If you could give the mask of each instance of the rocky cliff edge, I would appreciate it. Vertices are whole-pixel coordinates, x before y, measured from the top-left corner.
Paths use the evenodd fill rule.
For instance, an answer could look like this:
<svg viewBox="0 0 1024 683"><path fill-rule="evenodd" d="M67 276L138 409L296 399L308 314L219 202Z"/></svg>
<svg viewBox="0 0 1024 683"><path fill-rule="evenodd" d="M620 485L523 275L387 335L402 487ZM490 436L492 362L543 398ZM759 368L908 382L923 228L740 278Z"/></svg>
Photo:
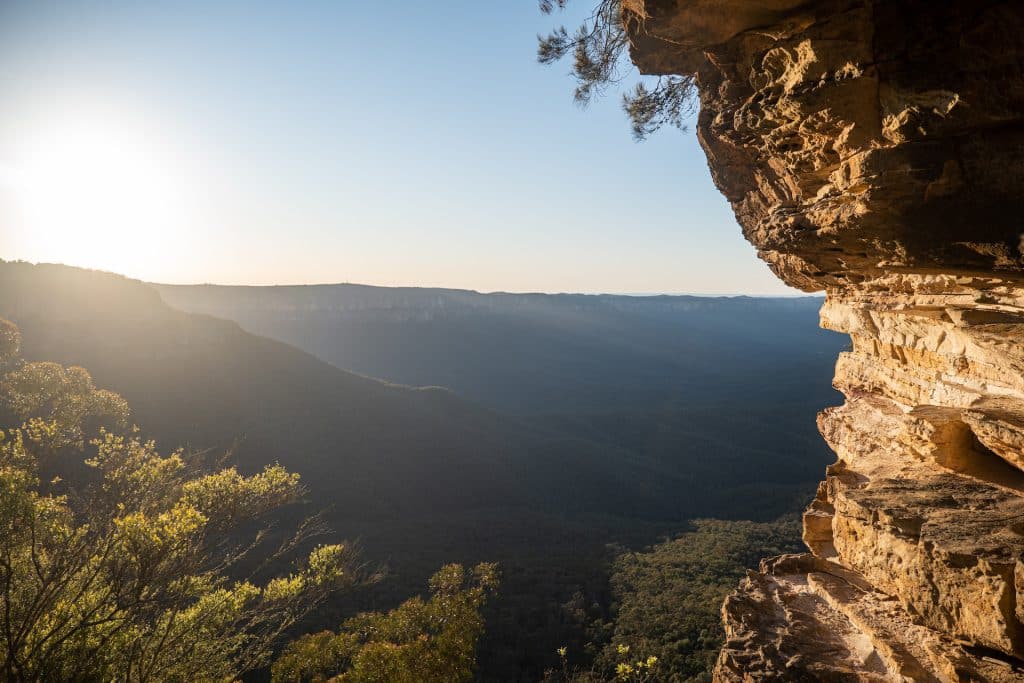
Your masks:
<svg viewBox="0 0 1024 683"><path fill-rule="evenodd" d="M819 430L838 455L803 518L808 554L766 559L722 605L727 641L717 665L715 680L1024 681L1024 99L1024 1L623 0L634 63L647 74L697 74L701 104L697 133L716 184L731 203L744 234L780 278L803 291L826 291L821 325L851 335L851 349L838 359L834 384L847 397L844 405L820 413Z"/></svg>

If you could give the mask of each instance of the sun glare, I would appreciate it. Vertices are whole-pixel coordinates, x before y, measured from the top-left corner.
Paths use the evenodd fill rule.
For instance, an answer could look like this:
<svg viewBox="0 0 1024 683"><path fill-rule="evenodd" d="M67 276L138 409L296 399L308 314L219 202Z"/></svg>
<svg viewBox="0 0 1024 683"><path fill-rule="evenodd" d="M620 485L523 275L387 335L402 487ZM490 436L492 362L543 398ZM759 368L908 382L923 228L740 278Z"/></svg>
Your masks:
<svg viewBox="0 0 1024 683"><path fill-rule="evenodd" d="M109 115L85 117L77 116L35 127L35 133L22 139L17 159L7 168L0 180L13 189L15 211L8 224L13 225L15 248L21 258L61 262L144 277L167 271L171 260L183 257L185 231L191 223L182 189L181 170L167 141L137 123Z"/></svg>

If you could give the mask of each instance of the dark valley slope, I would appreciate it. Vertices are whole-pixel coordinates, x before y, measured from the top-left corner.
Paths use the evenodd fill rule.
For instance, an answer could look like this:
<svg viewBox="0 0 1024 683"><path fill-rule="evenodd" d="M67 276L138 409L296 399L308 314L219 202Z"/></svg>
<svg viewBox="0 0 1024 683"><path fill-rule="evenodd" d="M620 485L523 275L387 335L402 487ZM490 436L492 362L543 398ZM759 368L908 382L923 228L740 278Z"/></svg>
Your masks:
<svg viewBox="0 0 1024 683"><path fill-rule="evenodd" d="M292 344L347 370L391 381L418 386L439 385L501 411L522 414L565 412L623 411L726 401L730 406L762 390L789 397L795 391L814 392L827 403L832 396L827 380L842 339L817 327L818 297L785 298L511 294L423 288L391 288L341 284L335 285L254 287L155 285L167 302L175 308L234 320L249 331Z"/></svg>
<svg viewBox="0 0 1024 683"><path fill-rule="evenodd" d="M138 422L167 447L185 442L196 448L223 448L239 442L237 458L249 468L274 459L302 473L316 498L330 503L338 513L365 516L433 512L487 505L534 505L546 496L535 484L538 469L548 474L586 459L596 476L590 482L606 495L619 486L614 472L595 473L616 454L585 443L553 435L491 412L442 389L419 389L395 385L348 373L291 346L245 332L232 322L170 309L148 285L109 274L57 266L4 263L0 265L0 315L17 323L23 332L25 357L82 365L91 371L98 385L115 389L128 399Z"/></svg>
<svg viewBox="0 0 1024 683"><path fill-rule="evenodd" d="M725 514L761 516L827 460L827 451L814 427L815 412L839 399L827 380L844 339L817 326L820 298L490 294L451 289L391 288L343 285L252 287L204 286L156 286L166 301L177 308L235 320L245 329L293 344L344 369L405 384L443 386L501 412L518 415L523 422L623 453L669 482L671 499L698 496L702 516L715 508L705 491L723 488L745 495Z"/></svg>

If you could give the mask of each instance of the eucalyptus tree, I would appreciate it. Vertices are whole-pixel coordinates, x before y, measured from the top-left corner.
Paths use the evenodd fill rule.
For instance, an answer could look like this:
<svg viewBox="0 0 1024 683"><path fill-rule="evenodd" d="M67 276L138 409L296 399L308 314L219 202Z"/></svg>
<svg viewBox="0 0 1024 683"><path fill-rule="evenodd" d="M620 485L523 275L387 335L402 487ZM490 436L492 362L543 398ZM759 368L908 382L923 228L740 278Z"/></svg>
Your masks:
<svg viewBox="0 0 1024 683"><path fill-rule="evenodd" d="M329 594L359 579L353 551L342 545L319 545L282 575L255 580L316 532L316 522L303 523L287 540L265 548L270 513L300 500L304 492L298 476L273 463L249 477L228 466L210 472L181 450L163 455L130 424L128 404L117 394L96 388L87 370L44 362L26 362L19 357L20 336L14 324L0 320L0 413L9 425L0 431L0 679L11 681L223 681L267 664L281 636Z"/></svg>

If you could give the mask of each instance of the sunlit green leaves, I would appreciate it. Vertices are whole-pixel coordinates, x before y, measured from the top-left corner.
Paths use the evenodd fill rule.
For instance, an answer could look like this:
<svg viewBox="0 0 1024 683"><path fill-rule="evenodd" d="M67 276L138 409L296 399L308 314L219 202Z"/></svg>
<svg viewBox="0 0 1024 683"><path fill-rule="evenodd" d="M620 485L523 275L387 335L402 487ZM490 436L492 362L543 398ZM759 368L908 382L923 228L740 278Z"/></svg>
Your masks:
<svg viewBox="0 0 1024 683"><path fill-rule="evenodd" d="M431 596L429 600L414 597L388 613L366 613L346 621L338 633L325 632L304 636L290 645L273 666L274 680L280 683L304 681L333 681L337 683L455 683L472 680L476 645L484 626L480 611L485 601L496 591L498 583L497 567L492 564L480 564L468 573L461 565L453 564L442 568L429 581Z"/></svg>
<svg viewBox="0 0 1024 683"><path fill-rule="evenodd" d="M53 449L68 446L82 447L85 430L89 422L116 427L125 427L129 413L127 403L115 393L96 389L87 371L79 367L66 367L50 362L24 363L6 374L0 381L0 399L21 419L29 421L34 418L52 426L45 445Z"/></svg>
<svg viewBox="0 0 1024 683"><path fill-rule="evenodd" d="M183 499L201 511L218 526L233 525L242 520L254 518L283 505L297 501L303 493L297 474L290 473L278 464L266 466L261 473L248 477L241 476L233 467L186 482L183 491Z"/></svg>
<svg viewBox="0 0 1024 683"><path fill-rule="evenodd" d="M266 582L229 581L226 573L259 544L260 534L248 542L238 529L252 527L252 521L302 497L299 477L274 464L249 477L229 468L203 475L181 450L165 455L127 426L128 406L117 394L96 389L87 371L51 363L24 363L17 359L17 329L0 319L0 392L0 402L23 422L0 431L0 680L43 680L208 681L233 680L241 673L266 663L278 638L331 591L359 580L352 551L340 545L319 546L289 574ZM59 478L40 482L41 462L48 459L50 470L77 460L85 464L75 488L64 487ZM296 547L298 538L283 547Z"/></svg>

